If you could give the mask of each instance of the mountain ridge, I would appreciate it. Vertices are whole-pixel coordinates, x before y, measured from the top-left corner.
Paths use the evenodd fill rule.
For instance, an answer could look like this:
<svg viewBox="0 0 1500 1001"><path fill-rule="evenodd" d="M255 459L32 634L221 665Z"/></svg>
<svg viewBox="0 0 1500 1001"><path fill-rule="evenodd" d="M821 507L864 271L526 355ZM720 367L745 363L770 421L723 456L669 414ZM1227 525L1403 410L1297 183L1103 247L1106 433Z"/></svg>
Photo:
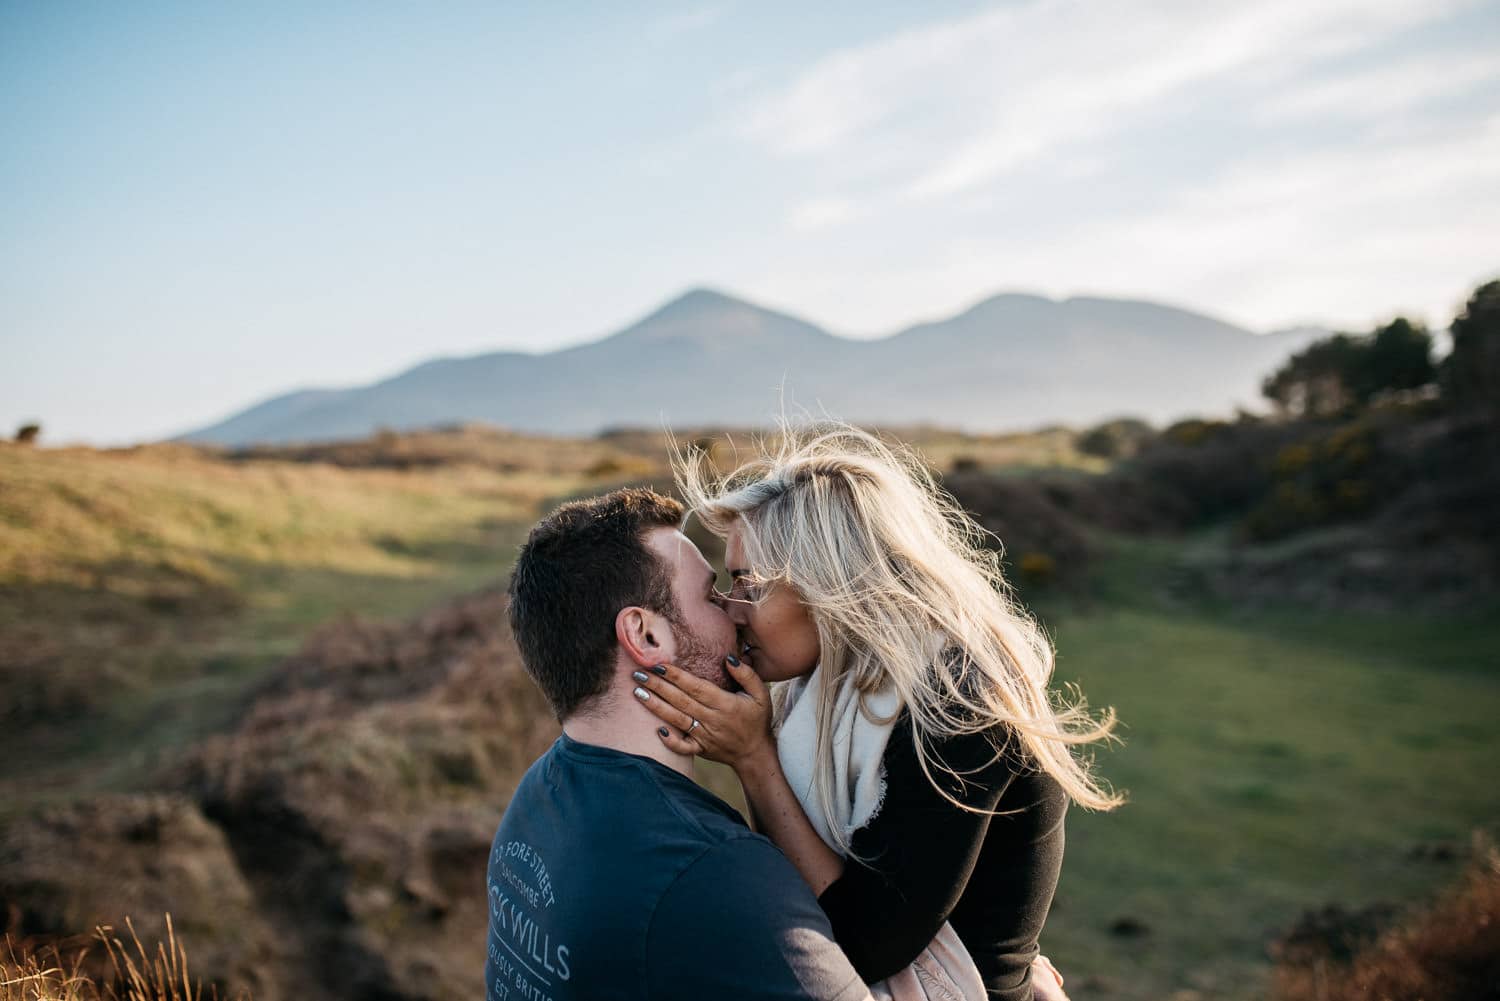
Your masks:
<svg viewBox="0 0 1500 1001"><path fill-rule="evenodd" d="M470 420L486 421L525 431L589 433L626 424L756 424L773 415L752 413L786 392L792 403L856 421L935 422L979 429L1085 422L1129 412L1157 420L1256 404L1260 376L1322 331L1312 327L1260 335L1205 314L1148 300L1080 296L1059 300L1024 292L998 292L944 319L913 324L871 339L850 338L803 319L706 286L693 286L627 325L588 342L537 354L510 350L434 358L367 385L338 389L312 387L272 396L177 439L225 445L309 442Z"/></svg>

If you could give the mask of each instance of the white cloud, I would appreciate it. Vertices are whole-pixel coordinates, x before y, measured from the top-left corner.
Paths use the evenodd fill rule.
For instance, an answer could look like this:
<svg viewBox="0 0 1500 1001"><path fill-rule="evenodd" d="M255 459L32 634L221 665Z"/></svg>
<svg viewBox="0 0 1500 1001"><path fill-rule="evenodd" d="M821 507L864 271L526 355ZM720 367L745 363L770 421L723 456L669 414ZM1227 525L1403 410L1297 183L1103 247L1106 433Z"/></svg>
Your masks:
<svg viewBox="0 0 1500 1001"><path fill-rule="evenodd" d="M1096 146L1126 134L1137 119L1210 84L1281 80L1284 93L1296 93L1297 81L1318 62L1359 50L1472 4L1473 0L1328 0L1316 4L1287 0L1238 5L1185 2L1099 4L1076 0L1035 0L911 31L827 55L779 92L764 95L745 110L740 135L775 155L812 162L838 176L873 150L908 150L906 170L875 192L860 195L869 208L941 198L982 188L1024 163L1044 161L1065 146ZM1477 67L1412 90L1436 95L1479 78ZM1335 92L1308 99L1310 109L1347 100ZM1283 95L1280 114L1296 110Z"/></svg>
<svg viewBox="0 0 1500 1001"><path fill-rule="evenodd" d="M1500 51L1443 52L1421 52L1393 64L1383 63L1377 66L1310 81L1299 80L1285 87L1253 111L1255 117L1262 122L1281 123L1313 119L1326 120L1333 116L1379 119L1416 108L1436 99L1461 94L1477 86L1500 81Z"/></svg>
<svg viewBox="0 0 1500 1001"><path fill-rule="evenodd" d="M886 333L917 318L946 315L993 291L1024 290L1057 296L1088 293L1150 298L1185 305L1261 330L1310 321L1360 330L1401 310L1441 328L1474 284L1500 274L1493 233L1500 232L1500 185L1496 185L1494 164L1500 163L1500 112L1474 122L1454 123L1441 132L1408 137L1406 143L1247 160L1234 170L1184 189L1160 206L1114 214L1084 226L953 239L915 261L907 259L881 267L790 259L753 283L801 310L865 334Z"/></svg>
<svg viewBox="0 0 1500 1001"><path fill-rule="evenodd" d="M674 41L681 37L709 27L723 18L730 8L728 3L713 3L692 7L661 17L646 26L646 39L653 44L660 45Z"/></svg>
<svg viewBox="0 0 1500 1001"><path fill-rule="evenodd" d="M859 216L860 211L852 200L840 198L825 198L801 202L793 208L789 222L792 229L799 233L809 233L851 221Z"/></svg>
<svg viewBox="0 0 1500 1001"><path fill-rule="evenodd" d="M929 92L951 92L958 80L934 78L933 73L943 73L945 61L962 49L965 34L999 15L987 14L974 18L927 27L824 57L786 89L749 106L742 134L774 151L788 155L828 152L855 135L877 125Z"/></svg>

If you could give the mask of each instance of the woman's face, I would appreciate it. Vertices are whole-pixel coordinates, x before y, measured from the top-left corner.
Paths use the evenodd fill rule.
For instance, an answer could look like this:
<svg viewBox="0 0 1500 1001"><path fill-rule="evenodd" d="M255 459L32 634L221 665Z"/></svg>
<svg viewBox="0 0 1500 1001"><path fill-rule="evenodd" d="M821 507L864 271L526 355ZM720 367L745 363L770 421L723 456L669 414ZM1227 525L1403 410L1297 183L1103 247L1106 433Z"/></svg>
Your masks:
<svg viewBox="0 0 1500 1001"><path fill-rule="evenodd" d="M817 629L809 612L794 587L784 583L763 587L757 586L745 555L741 523L736 523L726 540L725 563L733 584L727 607L728 614L737 627L748 658L758 675L765 681L784 681L810 673L818 663L820 651Z"/></svg>

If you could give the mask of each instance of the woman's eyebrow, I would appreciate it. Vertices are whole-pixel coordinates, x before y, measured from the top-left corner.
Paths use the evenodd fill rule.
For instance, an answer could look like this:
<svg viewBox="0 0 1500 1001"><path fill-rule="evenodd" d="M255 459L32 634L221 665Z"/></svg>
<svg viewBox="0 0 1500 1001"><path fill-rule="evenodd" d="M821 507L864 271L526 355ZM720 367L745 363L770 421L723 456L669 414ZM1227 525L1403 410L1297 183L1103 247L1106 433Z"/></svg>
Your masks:
<svg viewBox="0 0 1500 1001"><path fill-rule="evenodd" d="M741 568L731 568L727 570L727 572L731 578L736 579L750 575L750 570Z"/></svg>

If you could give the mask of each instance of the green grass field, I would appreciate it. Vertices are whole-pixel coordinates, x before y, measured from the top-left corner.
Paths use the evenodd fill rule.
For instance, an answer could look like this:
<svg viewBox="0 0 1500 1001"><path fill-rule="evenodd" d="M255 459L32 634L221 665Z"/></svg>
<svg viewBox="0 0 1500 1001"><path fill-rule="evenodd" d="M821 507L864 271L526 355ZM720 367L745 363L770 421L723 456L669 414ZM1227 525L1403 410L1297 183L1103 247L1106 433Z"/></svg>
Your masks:
<svg viewBox="0 0 1500 1001"><path fill-rule="evenodd" d="M1059 647L1058 680L1078 682L1095 706L1113 705L1119 712L1125 745L1099 754L1101 773L1131 794L1128 805L1110 814L1070 813L1065 869L1043 947L1066 974L1075 998L1266 997L1267 941L1309 908L1419 902L1457 875L1473 831L1500 828L1500 791L1493 774L1500 761L1500 615L1418 620L1320 614L1288 609L1243 614L1234 608L1174 599L1162 585L1176 556L1202 540L1173 543L1121 543L1099 570L1099 595L1088 605L1040 606ZM1454 861L1438 862L1421 850L1439 843L1456 849ZM1110 929L1123 918L1144 930L1121 936Z"/></svg>

